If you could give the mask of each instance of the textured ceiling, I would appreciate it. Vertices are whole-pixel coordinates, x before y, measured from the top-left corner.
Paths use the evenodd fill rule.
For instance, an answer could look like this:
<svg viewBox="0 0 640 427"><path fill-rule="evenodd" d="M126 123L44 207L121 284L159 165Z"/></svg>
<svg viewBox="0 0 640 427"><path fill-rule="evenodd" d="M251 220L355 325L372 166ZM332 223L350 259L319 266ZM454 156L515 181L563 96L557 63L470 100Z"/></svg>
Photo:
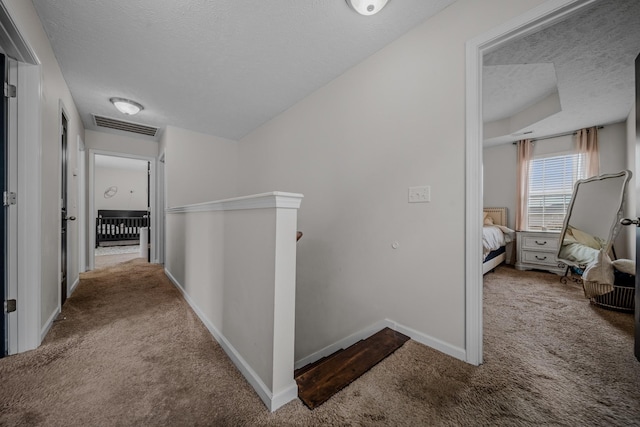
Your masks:
<svg viewBox="0 0 640 427"><path fill-rule="evenodd" d="M92 113L136 122L161 128L171 125L232 139L238 139L308 95L450 4L454 0L392 0L379 14L369 17L358 15L342 0L107 0L33 0L86 128L97 130L90 117ZM109 97L122 97L132 99L144 105L144 111L133 117L122 116L109 102Z"/></svg>
<svg viewBox="0 0 640 427"><path fill-rule="evenodd" d="M544 30L509 43L484 56L483 88L484 122L508 119L544 98L550 89L551 79L542 77L539 72L552 64L555 70L558 92L563 110L546 118L515 130L513 134L521 134L527 132L527 137L534 138L567 132L590 126L619 122L626 119L634 103L634 59L640 52L640 0L599 0L594 6ZM485 140L485 146L513 141L512 135Z"/></svg>

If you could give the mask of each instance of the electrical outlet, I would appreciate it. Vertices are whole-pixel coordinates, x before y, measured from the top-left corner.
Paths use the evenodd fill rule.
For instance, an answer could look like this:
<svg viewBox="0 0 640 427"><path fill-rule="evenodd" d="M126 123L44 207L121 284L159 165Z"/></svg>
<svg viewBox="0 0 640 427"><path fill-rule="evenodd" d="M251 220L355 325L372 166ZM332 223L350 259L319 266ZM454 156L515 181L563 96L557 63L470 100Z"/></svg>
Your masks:
<svg viewBox="0 0 640 427"><path fill-rule="evenodd" d="M417 186L413 187L409 187L409 195L408 199L409 203L421 203L430 202L430 186Z"/></svg>

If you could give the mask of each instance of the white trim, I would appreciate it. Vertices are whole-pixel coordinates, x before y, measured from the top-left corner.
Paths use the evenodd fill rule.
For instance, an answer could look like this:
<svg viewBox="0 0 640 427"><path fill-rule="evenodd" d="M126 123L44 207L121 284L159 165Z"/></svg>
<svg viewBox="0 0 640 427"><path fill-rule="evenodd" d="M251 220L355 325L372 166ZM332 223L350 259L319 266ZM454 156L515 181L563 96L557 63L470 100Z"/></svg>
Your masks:
<svg viewBox="0 0 640 427"><path fill-rule="evenodd" d="M482 121L482 62L483 54L494 48L513 39L519 38L564 19L569 15L597 0L549 0L543 4L471 40L466 42L466 130L465 225L466 229L465 260L465 292L466 296L465 321L465 360L469 363L476 365L482 364L482 349L483 326L482 320L481 229L480 213L483 205L482 158L483 126Z"/></svg>
<svg viewBox="0 0 640 427"><path fill-rule="evenodd" d="M465 350L459 347L453 346L443 341L425 334L389 319L384 319L373 324L317 351L295 362L295 369L299 369L309 364L313 363L338 351L347 348L363 339L367 338L386 327L408 336L413 340L451 356L461 360L465 360Z"/></svg>
<svg viewBox="0 0 640 427"><path fill-rule="evenodd" d="M168 213L181 213L211 211L242 210L247 209L276 208L282 208L299 209L303 196L302 194L282 192L275 191L275 192L264 193L215 201L201 203L169 208L165 211Z"/></svg>
<svg viewBox="0 0 640 427"><path fill-rule="evenodd" d="M18 204L5 207L5 221L4 230L6 234L6 263L5 274L7 299L18 299L18 216ZM7 108L6 117L6 130L7 146L5 163L6 167L6 191L18 193L18 132L17 109L17 98L8 98L6 104ZM18 352L18 315L17 311L6 314L7 325L6 332L7 353L11 355ZM17 62L5 55L8 84L17 86Z"/></svg>
<svg viewBox="0 0 640 427"><path fill-rule="evenodd" d="M157 229L156 225L159 217L159 211L157 208L156 182L157 166L157 158L149 156L145 156L126 153L95 149L89 149L89 209L88 213L90 230L89 234L88 263L88 269L92 271L95 267L95 237L96 223L94 214L95 210L95 155L102 155L142 160L146 161L151 163L151 170L150 185L148 190L150 195L150 206L151 212L150 225L152 230ZM158 243L162 242L158 235L157 230L149 236L152 249L151 258L151 262L155 263L159 263L159 252Z"/></svg>
<svg viewBox="0 0 640 427"><path fill-rule="evenodd" d="M72 285L70 286L68 290L69 290L69 295L72 295L75 290L79 284L80 282L80 277L78 276L74 281Z"/></svg>
<svg viewBox="0 0 640 427"><path fill-rule="evenodd" d="M40 342L42 342L49 331L53 325L54 322L58 316L61 312L59 308L56 308L47 321L43 326L40 332Z"/></svg>
<svg viewBox="0 0 640 427"><path fill-rule="evenodd" d="M269 410L273 412L283 405L297 398L297 386L294 379L291 377L291 384L283 391L273 396L273 394L256 373L226 338L213 324L199 308L195 302L188 294L175 277L165 268L165 273L182 295L185 300L203 323L234 364L240 371L257 393Z"/></svg>
<svg viewBox="0 0 640 427"><path fill-rule="evenodd" d="M19 211L18 226L19 243L18 248L18 298L17 302L18 320L18 353L38 348L42 340L41 331L41 267L42 263L41 238L41 180L42 158L41 115L41 97L42 85L41 66L19 63L18 68L18 194L18 207Z"/></svg>
<svg viewBox="0 0 640 427"><path fill-rule="evenodd" d="M78 173L77 178L77 187L78 191L77 200L78 241L78 269L79 273L87 271L87 223L86 219L87 215L86 192L86 156L85 145L80 135L77 135L77 169Z"/></svg>
<svg viewBox="0 0 640 427"><path fill-rule="evenodd" d="M165 260L165 247L166 243L165 238L166 222L165 218L166 214L166 190L165 167L164 161L165 155L163 152L158 158L156 176L156 209L157 213L156 240L159 244L158 245L157 258L156 262L159 264L164 264Z"/></svg>
<svg viewBox="0 0 640 427"><path fill-rule="evenodd" d="M388 320L393 325L389 327L398 332L408 336L413 340L453 357L465 361L466 353L463 348L457 347L413 329L398 323Z"/></svg>

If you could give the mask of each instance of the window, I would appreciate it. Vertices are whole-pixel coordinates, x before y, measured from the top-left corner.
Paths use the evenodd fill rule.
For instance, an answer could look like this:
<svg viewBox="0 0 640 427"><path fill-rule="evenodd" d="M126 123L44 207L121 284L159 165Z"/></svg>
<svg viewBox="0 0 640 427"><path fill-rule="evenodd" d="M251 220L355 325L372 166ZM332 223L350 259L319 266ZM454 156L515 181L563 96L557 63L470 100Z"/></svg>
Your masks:
<svg viewBox="0 0 640 427"><path fill-rule="evenodd" d="M560 231L570 202L575 182L585 176L584 154L569 154L535 159L531 162L529 178L528 221L528 230L539 230Z"/></svg>

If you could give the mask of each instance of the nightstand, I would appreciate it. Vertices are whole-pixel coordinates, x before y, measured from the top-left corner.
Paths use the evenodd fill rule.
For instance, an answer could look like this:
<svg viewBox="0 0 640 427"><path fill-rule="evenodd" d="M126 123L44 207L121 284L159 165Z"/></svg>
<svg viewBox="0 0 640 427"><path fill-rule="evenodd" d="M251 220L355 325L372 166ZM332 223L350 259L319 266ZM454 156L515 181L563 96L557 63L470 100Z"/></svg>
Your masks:
<svg viewBox="0 0 640 427"><path fill-rule="evenodd" d="M565 268L558 266L558 262L556 256L559 244L559 232L529 231L517 231L517 261L514 267L518 270L527 270L536 269L551 272L560 275L565 274Z"/></svg>

